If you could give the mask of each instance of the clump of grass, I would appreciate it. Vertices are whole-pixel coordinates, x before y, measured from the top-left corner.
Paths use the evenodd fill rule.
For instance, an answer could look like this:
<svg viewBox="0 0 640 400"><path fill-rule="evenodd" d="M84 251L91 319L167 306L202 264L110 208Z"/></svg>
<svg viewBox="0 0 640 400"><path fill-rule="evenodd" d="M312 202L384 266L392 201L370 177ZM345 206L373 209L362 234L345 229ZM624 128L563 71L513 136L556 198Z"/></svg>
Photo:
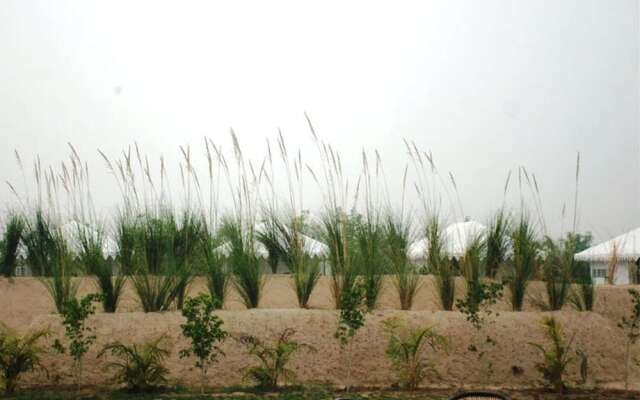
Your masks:
<svg viewBox="0 0 640 400"><path fill-rule="evenodd" d="M141 344L134 344L128 345L118 341L107 344L99 353L97 357L102 357L107 353L109 353L118 360L114 361L108 363L107 367L116 370L115 380L126 385L129 390L137 392L148 392L158 387L167 383L167 375L170 373L164 363L170 354L170 350L165 343L166 338L162 336L158 338Z"/></svg>
<svg viewBox="0 0 640 400"><path fill-rule="evenodd" d="M208 234L201 239L203 259L205 266L205 273L207 281L207 287L210 295L217 303L222 308L225 302L229 283L231 275L224 257L215 249L220 246L220 241Z"/></svg>
<svg viewBox="0 0 640 400"><path fill-rule="evenodd" d="M375 308L382 288L382 281L383 275L386 271L386 260L383 255L384 241L383 227L378 221L376 216L370 216L354 222L354 238L357 245L356 255L357 269L362 275L362 282L365 289L365 293L366 305L370 310Z"/></svg>
<svg viewBox="0 0 640 400"><path fill-rule="evenodd" d="M409 261L407 255L411 234L411 229L410 222L401 218L395 218L388 215L384 233L384 249L393 277L393 281L398 294L402 310L410 310L419 287L419 276L415 268Z"/></svg>
<svg viewBox="0 0 640 400"><path fill-rule="evenodd" d="M552 239L546 238L544 245L543 273L543 277L545 285L546 299L534 299L534 304L544 310L560 310L565 305L571 289L571 281L574 274L574 266L575 242L570 236L569 240L564 240L559 243L555 243Z"/></svg>
<svg viewBox="0 0 640 400"><path fill-rule="evenodd" d="M119 272L124 275L130 275L134 273L137 268L138 262L137 258L141 257L142 241L142 235L141 226L135 218L131 217L129 218L124 215L120 215L115 222L116 227L115 232L115 238L117 245L117 250L115 260L118 266Z"/></svg>
<svg viewBox="0 0 640 400"><path fill-rule="evenodd" d="M427 360L424 354L428 347L434 353L447 349L447 338L439 334L434 327L427 326L412 329L408 327L406 323L396 318L392 318L383 321L384 329L389 339L386 353L398 375L400 386L409 390L416 390L424 379L431 375L437 375L434 362Z"/></svg>
<svg viewBox="0 0 640 400"><path fill-rule="evenodd" d="M459 261L466 282L467 290L467 298L471 307L476 307L483 301L481 287L484 274L482 261L484 256L485 246L485 242L479 235L470 240L466 247L465 252Z"/></svg>
<svg viewBox="0 0 640 400"><path fill-rule="evenodd" d="M527 288L530 281L536 273L537 269L537 255L539 246L534 229L527 215L523 213L520 217L518 222L511 231L510 235L513 248L513 255L511 260L506 264L507 268L506 275L510 292L510 300L513 311L521 311L523 307Z"/></svg>
<svg viewBox="0 0 640 400"><path fill-rule="evenodd" d="M322 238L329 248L328 260L331 268L332 288L332 293L336 308L341 309L342 292L350 290L356 284L358 276L357 266L355 262L354 250L352 250L352 236L353 238L352 225L348 216L338 210L337 212L328 212L322 216Z"/></svg>
<svg viewBox="0 0 640 400"><path fill-rule="evenodd" d="M257 308L259 304L264 284L263 274L259 259L255 252L255 244L253 234L253 227L250 227L245 230L239 222L233 219L227 219L222 222L221 231L221 235L229 246L229 253L228 260L234 275L233 283L241 297L243 302L247 308Z"/></svg>
<svg viewBox="0 0 640 400"><path fill-rule="evenodd" d="M436 286L441 305L444 310L452 310L455 297L455 272L454 267L450 259L444 250L444 240L439 221L434 217L427 223L427 267L430 272L434 274Z"/></svg>
<svg viewBox="0 0 640 400"><path fill-rule="evenodd" d="M590 273L590 267L588 263L577 263L576 267L579 271L576 278L576 284L571 288L568 299L569 303L578 311L592 311L596 300L596 293L595 286Z"/></svg>
<svg viewBox="0 0 640 400"><path fill-rule="evenodd" d="M282 245L282 254L285 262L293 274L293 283L300 308L308 308L311 295L320 277L320 260L308 254L305 249L304 220L300 217L292 216L289 223L285 225L279 222L275 222L279 233L279 240Z"/></svg>
<svg viewBox="0 0 640 400"><path fill-rule="evenodd" d="M3 324L0 324L0 368L6 396L10 396L14 394L16 390L22 374L37 370L45 370L42 361L42 355L46 353L46 349L38 344L39 342L50 335L49 330L39 330L31 331L21 335L12 329Z"/></svg>
<svg viewBox="0 0 640 400"><path fill-rule="evenodd" d="M80 245L79 259L85 271L94 276L96 284L99 288L102 300L103 308L105 312L115 312L119 303L126 280L126 276L122 274L121 269L113 277L113 267L111 263L106 260L103 251L103 245L104 237L102 232L98 231L94 234L85 227L80 227L78 234Z"/></svg>
<svg viewBox="0 0 640 400"><path fill-rule="evenodd" d="M283 247L280 240L280 232L277 221L275 216L269 216L264 223L264 228L257 232L256 233L256 240L264 246L268 253L268 261L272 274L277 274L279 262L284 259L285 256Z"/></svg>
<svg viewBox="0 0 640 400"><path fill-rule="evenodd" d="M487 231L486 238L485 272L487 277L491 278L495 278L507 259L507 255L509 248L509 235L511 228L510 226L511 222L509 216L501 209L493 218L489 224Z"/></svg>
<svg viewBox="0 0 640 400"><path fill-rule="evenodd" d="M9 277L15 275L15 269L17 265L18 254L18 250L25 228L25 223L23 219L20 215L14 213L8 216L3 235L0 241L0 273L6 277Z"/></svg>

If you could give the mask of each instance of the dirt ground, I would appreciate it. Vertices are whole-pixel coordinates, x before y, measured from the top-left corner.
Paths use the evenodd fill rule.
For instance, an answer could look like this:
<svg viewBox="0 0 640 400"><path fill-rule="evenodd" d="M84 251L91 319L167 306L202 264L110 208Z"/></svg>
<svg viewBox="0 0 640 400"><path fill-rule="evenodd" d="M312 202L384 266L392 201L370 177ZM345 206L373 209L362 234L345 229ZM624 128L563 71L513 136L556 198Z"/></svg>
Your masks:
<svg viewBox="0 0 640 400"><path fill-rule="evenodd" d="M273 338L285 328L295 328L295 338L315 348L315 352L301 352L292 362L298 381L307 384L355 385L373 387L388 387L397 381L385 353L387 339L382 328L382 322L391 317L399 317L414 326L432 325L449 339L448 352L426 353L439 375L426 380L425 385L445 388L478 387L524 388L540 385L540 376L534 366L540 355L529 343L546 343L539 323L543 313L533 311L529 304L525 312L510 312L506 299L496 305L497 314L483 331L476 333L461 313L440 311L431 277L424 277L412 311L400 311L392 282L387 280L377 308L367 316L366 325L358 334L351 349L343 352L334 336L337 322L328 278L322 278L312 297L310 310L299 310L289 276L268 276L259 309L245 310L237 295L231 290L226 309L220 312L226 330L236 337L247 333L263 338ZM625 337L616 324L620 315L630 308L626 287L602 286L598 288L596 313L579 313L568 309L554 313L562 323L567 337L575 336L575 349L582 349L588 356L588 381L582 387L620 388L623 381ZM142 313L136 303L134 294L129 288L118 312L114 314L97 313L91 320L91 325L95 327L98 341L86 357L83 379L87 384L109 384L112 374L104 369L109 359L96 360L96 352L108 341L140 342L163 335L167 336L173 352L167 364L173 380L187 385L198 384L198 372L193 369L193 360L179 358L177 353L187 345L180 332L182 318L178 312ZM41 282L33 278L17 278L12 280L0 279L0 321L18 329L49 327L61 338L63 331L48 295ZM243 370L253 362L233 338L223 344L226 357L210 371L210 385L215 386L247 385ZM29 376L26 382L34 384L70 383L70 361L68 356L48 355L45 360L50 372L48 377L41 374ZM484 361L468 351L469 344L478 344L488 352ZM640 390L640 368L634 365L631 369L632 388ZM578 365L574 362L569 369L569 379L576 385L579 379ZM93 291L92 281L86 278L82 283L81 293ZM191 294L204 290L204 282L198 279L191 288ZM531 294L543 290L540 282L534 282L530 287ZM353 362L350 381L347 372L349 354ZM496 341L496 346L483 344L488 335ZM640 358L640 344L632 352L634 358ZM488 361L493 365L493 372L489 374Z"/></svg>

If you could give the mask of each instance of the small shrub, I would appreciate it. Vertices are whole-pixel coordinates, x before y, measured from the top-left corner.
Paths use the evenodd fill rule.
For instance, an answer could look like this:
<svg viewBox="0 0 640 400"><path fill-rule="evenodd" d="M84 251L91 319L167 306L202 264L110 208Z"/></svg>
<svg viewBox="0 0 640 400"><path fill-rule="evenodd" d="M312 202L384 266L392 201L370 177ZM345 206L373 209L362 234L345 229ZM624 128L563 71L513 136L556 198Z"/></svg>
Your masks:
<svg viewBox="0 0 640 400"><path fill-rule="evenodd" d="M47 330L40 330L34 331L21 335L4 325L0 325L0 370L5 390L5 395L10 396L14 393L18 385L21 374L40 369L44 369L41 363L41 355L46 352L45 348L38 345L40 340L49 336L50 332Z"/></svg>
<svg viewBox="0 0 640 400"><path fill-rule="evenodd" d="M249 335L241 336L238 340L247 348L248 354L258 359L260 365L248 368L246 376L255 381L260 388L265 389L277 389L278 385L281 380L285 383L290 382L295 378L295 372L286 366L298 350L305 348L312 351L315 351L314 347L292 340L295 330L288 328L282 331L274 345L270 345L255 337Z"/></svg>
<svg viewBox="0 0 640 400"><path fill-rule="evenodd" d="M352 358L350 348L349 348L358 330L364 326L365 320L366 307L365 290L358 282L348 290L342 290L340 303L342 307L339 316L338 327L334 335L339 341L341 346L347 357L347 389L350 383L351 377L351 370Z"/></svg>
<svg viewBox="0 0 640 400"><path fill-rule="evenodd" d="M628 389L630 358L630 352L631 346L637 342L640 337L640 292L634 289L629 289L628 292L631 296L632 300L632 312L630 316L624 316L618 324L619 327L624 330L627 339L625 351L625 372L624 376L625 386L625 390Z"/></svg>
<svg viewBox="0 0 640 400"><path fill-rule="evenodd" d="M545 349L542 345L535 343L529 343L541 352L543 359L541 362L536 363L536 368L542 375L545 380L549 384L558 392L562 393L567 389L564 380L564 374L568 365L576 359L571 354L571 349L574 337L567 342L564 340L561 325L554 317L545 316L541 322L548 340L551 342L549 349Z"/></svg>
<svg viewBox="0 0 640 400"><path fill-rule="evenodd" d="M182 308L182 315L187 319L186 323L181 325L183 335L191 341L191 345L188 349L180 350L180 357L183 358L193 355L196 359L195 367L201 370L201 392L204 392L204 387L208 370L211 365L217 362L219 357L225 355L217 343L222 343L228 335L222 328L223 321L212 312L217 308L217 301L207 294L202 294L194 298L188 298Z"/></svg>
<svg viewBox="0 0 640 400"><path fill-rule="evenodd" d="M484 326L489 322L487 318L492 315L492 311L490 307L494 305L501 296L504 285L501 283L489 282L487 283L478 281L473 288L473 291L468 291L464 299L459 299L456 303L458 310L465 315L467 321L471 323L475 331L474 341L469 345L468 350L473 353L477 354L478 360L483 363L485 370L487 380L493 373L493 363L487 356L489 346L496 346L496 340L488 335L484 338L479 337Z"/></svg>
<svg viewBox="0 0 640 400"><path fill-rule="evenodd" d="M129 390L140 392L146 392L166 383L169 370L164 366L164 362L170 354L170 350L163 345L164 337L161 337L154 340L139 344L126 345L120 342L113 342L106 345L97 356L101 357L108 352L119 360L108 363L108 367L118 370L115 377L117 382L125 384Z"/></svg>
<svg viewBox="0 0 640 400"><path fill-rule="evenodd" d="M82 367L82 359L92 345L96 340L96 336L92 333L93 329L86 324L88 317L95 313L95 307L92 303L101 301L101 296L97 294L89 294L79 301L75 298L69 300L64 303L61 314L63 320L62 322L65 328L65 336L68 343L68 350L74 362L73 366L79 383L81 379ZM53 346L55 350L63 355L67 350L60 340L56 339Z"/></svg>
<svg viewBox="0 0 640 400"><path fill-rule="evenodd" d="M416 389L425 378L430 374L437 374L433 362L427 361L424 356L425 349L429 347L434 353L441 350L445 350L447 345L447 339L443 336L437 333L433 327L425 327L414 329L410 329L406 325L396 318L391 318L383 322L385 330L389 338L389 342L386 351L387 355L391 361L394 368L398 374L400 386L412 390Z"/></svg>

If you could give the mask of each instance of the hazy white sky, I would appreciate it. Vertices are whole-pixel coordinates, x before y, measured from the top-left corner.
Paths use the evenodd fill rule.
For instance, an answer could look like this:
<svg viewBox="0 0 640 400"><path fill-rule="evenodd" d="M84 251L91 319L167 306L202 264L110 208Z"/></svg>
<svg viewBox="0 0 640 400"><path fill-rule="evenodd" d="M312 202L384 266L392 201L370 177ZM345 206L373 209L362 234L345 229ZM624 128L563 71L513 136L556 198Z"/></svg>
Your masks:
<svg viewBox="0 0 640 400"><path fill-rule="evenodd" d="M29 161L39 153L44 163L56 163L68 155L67 141L73 143L92 169L95 196L100 207L111 207L119 200L113 183L96 152L97 147L113 157L135 140L153 160L163 154L175 167L179 145L190 145L195 155L203 154L202 137L207 136L229 148L229 126L234 127L247 154L257 159L263 156L267 137L273 140L280 126L291 148L301 147L309 164L316 158L303 114L308 111L320 136L341 151L346 170L355 177L360 169L360 149L380 150L390 181L398 183L407 160L402 138L415 141L419 147L432 151L441 169L455 173L466 214L482 221L500 205L506 173L522 164L537 174L549 227L559 230L562 204L572 198L576 151L582 152L580 227L604 238L640 225L640 173L639 18L638 1L569 0L369 2L261 2L56 1L4 0L0 4L0 179L20 182L13 148ZM0 187L0 199L12 201L8 188ZM308 206L315 206L312 194Z"/></svg>

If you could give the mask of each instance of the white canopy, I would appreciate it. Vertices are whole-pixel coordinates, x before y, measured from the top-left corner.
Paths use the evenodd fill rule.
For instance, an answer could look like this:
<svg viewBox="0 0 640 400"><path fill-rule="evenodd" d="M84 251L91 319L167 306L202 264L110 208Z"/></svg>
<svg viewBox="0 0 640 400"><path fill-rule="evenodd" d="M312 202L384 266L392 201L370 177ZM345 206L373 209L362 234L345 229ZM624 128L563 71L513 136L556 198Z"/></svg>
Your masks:
<svg viewBox="0 0 640 400"><path fill-rule="evenodd" d="M485 235L487 227L476 221L467 221L465 222L460 222L450 225L442 232L442 236L444 243L444 251L453 257L460 257L465 253L468 245L474 238ZM425 236L410 245L406 255L412 260L420 260L425 258L428 246L428 241Z"/></svg>
<svg viewBox="0 0 640 400"><path fill-rule="evenodd" d="M640 228L638 228L591 247L574 255L574 260L591 262L595 261L606 262L610 259L615 249L619 261L637 261L640 257Z"/></svg>

